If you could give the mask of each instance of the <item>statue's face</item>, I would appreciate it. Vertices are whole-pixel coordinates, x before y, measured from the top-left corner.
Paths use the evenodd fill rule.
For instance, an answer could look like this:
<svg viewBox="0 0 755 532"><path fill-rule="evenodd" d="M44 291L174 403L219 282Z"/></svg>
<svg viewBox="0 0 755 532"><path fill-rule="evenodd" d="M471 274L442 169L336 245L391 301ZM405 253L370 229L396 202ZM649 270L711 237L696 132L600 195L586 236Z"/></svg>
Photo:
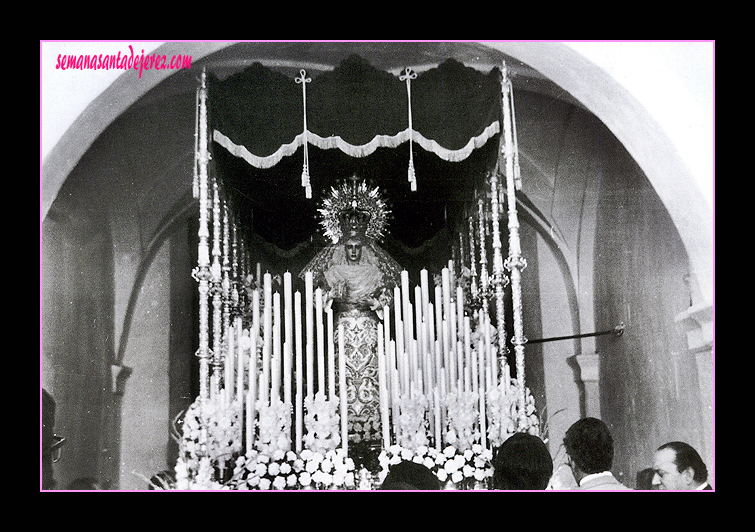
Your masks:
<svg viewBox="0 0 755 532"><path fill-rule="evenodd" d="M351 264L357 264L361 260L362 252L362 241L354 239L349 239L345 244L345 250L347 262Z"/></svg>

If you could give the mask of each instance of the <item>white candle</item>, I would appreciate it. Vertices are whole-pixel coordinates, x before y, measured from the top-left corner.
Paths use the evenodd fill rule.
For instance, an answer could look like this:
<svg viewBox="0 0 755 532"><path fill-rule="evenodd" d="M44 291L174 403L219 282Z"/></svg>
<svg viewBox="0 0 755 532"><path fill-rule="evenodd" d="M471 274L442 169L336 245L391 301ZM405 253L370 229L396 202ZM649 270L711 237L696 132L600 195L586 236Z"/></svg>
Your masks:
<svg viewBox="0 0 755 532"><path fill-rule="evenodd" d="M329 400L336 400L335 371L334 320L332 307L326 310L327 318L327 350L328 362L327 366L328 376L328 380Z"/></svg>
<svg viewBox="0 0 755 532"><path fill-rule="evenodd" d="M246 372L244 351L242 347L242 335L243 333L241 317L235 317L235 330L236 338L234 351L236 352L237 360L237 371L236 398L239 403L243 402L244 390L244 377Z"/></svg>
<svg viewBox="0 0 755 532"><path fill-rule="evenodd" d="M225 357L225 394L224 392L225 403L228 404L233 400L234 390L233 381L235 360L234 355L234 332L233 328L229 326L226 330L226 344L227 342Z"/></svg>
<svg viewBox="0 0 755 532"><path fill-rule="evenodd" d="M486 391L485 384L486 367L484 357L484 341L481 337L478 343L478 348L480 355L478 362L479 364L479 378L480 382L478 390L479 394L479 416L481 439L481 445L486 448L486 425L485 402Z"/></svg>
<svg viewBox="0 0 755 532"><path fill-rule="evenodd" d="M378 346L379 392L381 420L381 426L383 441L383 448L387 449L390 444L389 429L388 400L386 365L384 343L384 331L382 323L378 323Z"/></svg>
<svg viewBox="0 0 755 532"><path fill-rule="evenodd" d="M325 394L325 356L324 349L325 341L324 334L323 311L323 298L322 289L318 287L315 291L315 309L317 349L317 363L318 385L318 393Z"/></svg>
<svg viewBox="0 0 755 532"><path fill-rule="evenodd" d="M420 286L415 286L414 296L415 307L415 322L417 341L417 349L414 362L418 371L422 371L426 375L426 371L423 365L424 361L425 339L422 334L422 295ZM419 384L423 387L423 383L420 380Z"/></svg>
<svg viewBox="0 0 755 532"><path fill-rule="evenodd" d="M464 322L464 296L462 286L457 286L457 297L456 301L457 309L456 313L457 323L457 351L456 349L457 357L457 372L456 376L457 380L461 380L463 377L464 368L463 357L463 348L458 347L459 345L463 345L462 338L463 338Z"/></svg>
<svg viewBox="0 0 755 532"><path fill-rule="evenodd" d="M282 363L281 346L281 317L280 294L276 292L273 296L273 350L271 376L271 403L281 399L280 394L281 370Z"/></svg>
<svg viewBox="0 0 755 532"><path fill-rule="evenodd" d="M301 294L298 290L294 295L294 322L296 343L295 350L296 370L296 396L295 419L296 426L295 431L295 435L296 453L302 452L303 426L303 363L302 340Z"/></svg>
<svg viewBox="0 0 755 532"><path fill-rule="evenodd" d="M250 372L250 389L253 385L258 394L257 386L258 372L257 347L259 340L260 310L260 293L257 289L252 292L252 327L250 331L250 360L249 364ZM255 403L258 398L256 394L254 398Z"/></svg>
<svg viewBox="0 0 755 532"><path fill-rule="evenodd" d="M284 298L283 302L284 320L284 390L284 399L287 388L290 396L286 402L290 404L291 378L291 354L293 350L293 322L292 309L293 305L292 296L292 279L291 272L284 272Z"/></svg>
<svg viewBox="0 0 755 532"><path fill-rule="evenodd" d="M391 341L390 338L390 309L388 305L383 306L384 339L384 346L386 353L386 358L388 359L389 346ZM386 382L388 393L388 397L391 397L392 387L391 366L387 366L387 370L388 378Z"/></svg>
<svg viewBox="0 0 755 532"><path fill-rule="evenodd" d="M464 321L464 391L467 392L471 390L471 385L472 381L471 376L471 369L473 366L471 355L471 325L469 316L465 316Z"/></svg>
<svg viewBox="0 0 755 532"><path fill-rule="evenodd" d="M341 441L344 455L347 455L348 445L347 403L346 384L346 373L343 324L339 324L338 329L339 384L340 400Z"/></svg>
<svg viewBox="0 0 755 532"><path fill-rule="evenodd" d="M440 394L437 387L433 390L434 408L435 432L435 446L437 451L441 451L442 446L441 437L441 426L440 403Z"/></svg>
<svg viewBox="0 0 755 532"><path fill-rule="evenodd" d="M313 282L312 271L305 272L305 307L306 329L306 367L307 389L307 397L314 398L314 385L313 381L314 371L314 332L313 309Z"/></svg>
<svg viewBox="0 0 755 532"><path fill-rule="evenodd" d="M272 345L272 278L269 273L264 273L264 295L263 318L263 354L262 375L261 388L260 392L263 403L268 405L269 397L270 373L270 360Z"/></svg>
<svg viewBox="0 0 755 532"><path fill-rule="evenodd" d="M284 402L288 405L292 405L292 382L291 378L292 366L292 346L290 343L286 342L283 349L283 376Z"/></svg>

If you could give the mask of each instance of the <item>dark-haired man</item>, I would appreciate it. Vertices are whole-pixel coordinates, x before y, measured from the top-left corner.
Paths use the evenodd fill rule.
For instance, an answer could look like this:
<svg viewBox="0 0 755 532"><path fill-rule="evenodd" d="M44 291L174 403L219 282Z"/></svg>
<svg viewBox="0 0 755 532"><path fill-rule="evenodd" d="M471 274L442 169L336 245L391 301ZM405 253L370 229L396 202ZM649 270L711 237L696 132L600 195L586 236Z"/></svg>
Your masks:
<svg viewBox="0 0 755 532"><path fill-rule="evenodd" d="M693 447L684 442L674 441L660 446L654 454L654 466L655 474L653 478L653 485L662 490L713 490L712 486L708 482L708 471L706 466L699 454Z"/></svg>

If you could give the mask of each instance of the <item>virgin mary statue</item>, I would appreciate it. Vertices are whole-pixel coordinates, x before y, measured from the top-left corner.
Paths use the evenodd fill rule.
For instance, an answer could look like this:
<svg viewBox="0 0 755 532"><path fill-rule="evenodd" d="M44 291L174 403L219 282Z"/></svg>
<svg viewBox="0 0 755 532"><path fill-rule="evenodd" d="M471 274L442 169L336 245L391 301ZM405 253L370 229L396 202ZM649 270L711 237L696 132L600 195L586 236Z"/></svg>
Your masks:
<svg viewBox="0 0 755 532"><path fill-rule="evenodd" d="M319 211L322 217L321 223L332 244L320 251L299 275L303 278L308 271L312 272L314 286L322 289L326 303L333 309L335 326L343 325L345 353L337 353L345 358L349 437L354 442L379 440L380 422L377 348L377 324L382 318L382 308L392 303L394 287L400 282L401 267L377 243L384 233L388 212L377 188L371 189L364 182L358 183L355 177L351 181L332 189ZM339 344L338 333L336 329L335 345ZM335 369L338 382L338 363Z"/></svg>

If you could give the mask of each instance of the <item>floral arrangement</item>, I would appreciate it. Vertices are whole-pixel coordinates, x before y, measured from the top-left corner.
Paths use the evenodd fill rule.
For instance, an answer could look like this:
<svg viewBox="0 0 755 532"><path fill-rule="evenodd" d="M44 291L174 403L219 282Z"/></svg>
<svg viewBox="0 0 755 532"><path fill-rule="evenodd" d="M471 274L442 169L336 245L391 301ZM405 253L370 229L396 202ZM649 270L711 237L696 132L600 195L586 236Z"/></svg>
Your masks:
<svg viewBox="0 0 755 532"><path fill-rule="evenodd" d="M464 450L471 449L475 441L480 439L479 418L479 410L477 406L479 399L479 395L471 391L465 392L460 389L452 393L448 393L445 397L445 404L447 411L447 424L448 428L446 437L447 441L459 449Z"/></svg>
<svg viewBox="0 0 755 532"><path fill-rule="evenodd" d="M461 450L451 444L440 450L434 447L420 446L414 449L408 449L398 445L391 446L381 452L379 458L381 469L379 475L380 483L384 480L388 473L390 466L405 460L421 464L431 470L446 489L484 489L493 474L492 459L492 451L479 444L473 444L469 449Z"/></svg>
<svg viewBox="0 0 755 532"><path fill-rule="evenodd" d="M404 395L400 396L395 403L398 407L397 414L397 428L396 441L402 447L410 450L429 445L428 432L428 423L426 415L429 405L429 399L422 394L418 394Z"/></svg>
<svg viewBox="0 0 755 532"><path fill-rule="evenodd" d="M291 449L291 409L290 405L281 401L273 401L272 404L266 404L262 401L257 401L256 406L258 414L258 436L255 442L256 449L263 453L272 454L278 451L286 452Z"/></svg>
<svg viewBox="0 0 755 532"><path fill-rule="evenodd" d="M519 396L519 388L516 379L510 378L508 386L500 385L488 391L486 401L488 424L488 434L489 440L494 447L501 445L513 433L522 431L519 427L519 413L520 409ZM534 398L529 389L525 387L525 430L531 434L540 436L540 421L535 408Z"/></svg>
<svg viewBox="0 0 755 532"><path fill-rule="evenodd" d="M305 434L303 438L306 448L314 452L325 453L336 449L341 444L339 405L338 401L329 401L324 393L319 392L313 397L307 396L304 400L305 413L304 420Z"/></svg>
<svg viewBox="0 0 755 532"><path fill-rule="evenodd" d="M217 489L221 487L223 472L228 468L228 464L241 449L242 435L242 405L235 401L227 405L222 403L222 398L204 399L200 397L188 408L183 421L183 431L179 442L179 455L176 467L176 483L178 489Z"/></svg>
<svg viewBox="0 0 755 532"><path fill-rule="evenodd" d="M306 449L299 454L289 451L276 450L270 454L254 451L248 456L241 456L237 459L232 481L226 485L241 490L252 490L353 489L355 485L354 462L344 454L343 449L339 448L322 453Z"/></svg>

